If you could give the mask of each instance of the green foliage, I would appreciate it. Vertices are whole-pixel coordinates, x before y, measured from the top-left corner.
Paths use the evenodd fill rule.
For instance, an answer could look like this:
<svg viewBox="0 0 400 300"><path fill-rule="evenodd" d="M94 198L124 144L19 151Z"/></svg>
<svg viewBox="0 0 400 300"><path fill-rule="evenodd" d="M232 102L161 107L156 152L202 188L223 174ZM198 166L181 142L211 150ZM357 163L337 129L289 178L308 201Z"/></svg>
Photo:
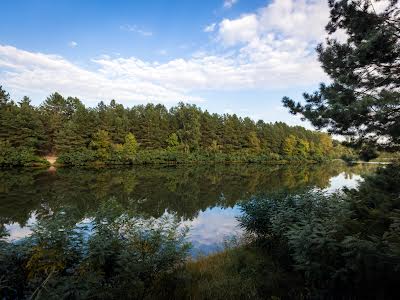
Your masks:
<svg viewBox="0 0 400 300"><path fill-rule="evenodd" d="M172 133L168 138L166 141L167 144L168 150L176 150L180 144L179 141L178 137L176 133Z"/></svg>
<svg viewBox="0 0 400 300"><path fill-rule="evenodd" d="M178 220L171 216L147 220L131 215L112 199L102 204L91 221L87 223L77 224L69 218L65 210L42 220L34 227L32 236L16 244L0 240L0 268L1 277L0 296L5 299L22 298L57 299L61 298L132 299L151 299L160 295L165 296L170 287L162 285L162 279L171 275L185 261L189 247L185 239L186 231L177 229ZM92 233L87 233L88 225L93 229Z"/></svg>
<svg viewBox="0 0 400 300"><path fill-rule="evenodd" d="M19 167L26 167L35 166L39 167L48 166L48 162L46 160L42 159L35 154L33 148L28 148L22 147L16 148L12 147L8 141L4 142L0 140L0 168Z"/></svg>
<svg viewBox="0 0 400 300"><path fill-rule="evenodd" d="M330 76L332 83L328 85L322 83L319 90L312 94L304 93L305 106L286 97L282 99L284 104L293 114L300 113L317 128L328 128L329 132L349 136L354 144L362 145L377 144L381 147L392 149L399 149L400 143L400 95L399 91L400 81L400 31L398 25L400 21L400 7L397 0L382 2L383 10L375 10L373 1L365 0L330 0L330 21L326 28L329 35L326 45L320 44L317 48L319 59L325 72ZM346 34L346 41L342 42L334 38L333 34L338 30L344 30Z"/></svg>
<svg viewBox="0 0 400 300"><path fill-rule="evenodd" d="M359 189L331 195L315 192L311 192L300 195L289 195L283 194L265 198L257 198L242 204L244 214L241 218L241 225L250 233L255 235L268 254L273 256L285 266L303 274L305 287L310 291L310 297L322 297L333 296L337 297L362 296L368 297L394 293L398 285L400 258L400 233L399 229L400 215L400 167L395 164L384 169L380 169L377 174L366 178L360 185Z"/></svg>
<svg viewBox="0 0 400 300"><path fill-rule="evenodd" d="M138 146L138 144L135 137L132 133L128 133L125 137L125 142L123 146L123 153L126 159L131 160L133 160L134 159L137 152Z"/></svg>
<svg viewBox="0 0 400 300"><path fill-rule="evenodd" d="M112 144L111 139L108 132L104 130L98 130L93 136L92 140L89 146L91 150L95 150L97 158L101 161L105 161L110 158L110 153L112 148Z"/></svg>
<svg viewBox="0 0 400 300"><path fill-rule="evenodd" d="M333 146L330 138L322 134L310 131L298 126L291 127L283 123L265 123L261 121L255 122L249 118L242 118L235 115L226 115L211 114L194 105L180 103L168 110L162 105L140 105L127 108L113 100L107 105L101 102L94 108L86 108L79 99L70 97L65 98L58 93L51 94L39 107L32 106L27 96L18 104L13 102L5 91L0 88L0 94L3 100L0 105L0 140L7 142L15 149L24 148L33 149L35 155L50 155L58 157L57 164L72 165L111 165L130 164L142 162L151 163L150 158L155 157L154 163L177 163L203 161L226 162L260 162L289 160L307 160L316 161L339 156L340 144ZM291 138L293 145L286 145Z"/></svg>
<svg viewBox="0 0 400 300"><path fill-rule="evenodd" d="M282 144L282 153L286 156L290 157L294 156L294 152L296 145L296 137L292 135L290 135L286 138L285 138Z"/></svg>
<svg viewBox="0 0 400 300"><path fill-rule="evenodd" d="M370 146L368 147L363 147L360 151L359 156L362 160L367 161L369 161L378 157L379 156L379 152L376 149L376 148Z"/></svg>
<svg viewBox="0 0 400 300"><path fill-rule="evenodd" d="M259 152L261 149L261 144L260 140L257 136L256 132L252 131L249 134L248 139L249 144L249 148L256 152Z"/></svg>

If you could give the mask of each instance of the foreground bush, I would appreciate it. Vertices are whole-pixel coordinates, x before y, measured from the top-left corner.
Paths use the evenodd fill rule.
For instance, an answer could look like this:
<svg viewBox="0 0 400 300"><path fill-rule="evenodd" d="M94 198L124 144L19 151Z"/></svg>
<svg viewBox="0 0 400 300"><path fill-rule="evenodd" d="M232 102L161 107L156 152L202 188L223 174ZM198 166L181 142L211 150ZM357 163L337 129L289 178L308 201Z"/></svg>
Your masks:
<svg viewBox="0 0 400 300"><path fill-rule="evenodd" d="M165 217L158 220L145 220L129 216L112 200L103 205L91 221L78 226L69 220L65 211L41 220L35 228L32 236L18 243L9 243L4 240L0 242L0 298L5 299L26 298L49 299L131 299L166 298L174 287L163 284L168 282L167 278L183 263L187 255L189 246L184 239L186 231L177 229L177 221L172 217Z"/></svg>
<svg viewBox="0 0 400 300"><path fill-rule="evenodd" d="M262 199L255 199L241 205L244 213L240 223L249 233L254 234L267 255L273 255L280 263L296 272L301 272L304 279L304 286L308 292L308 297L327 297L388 298L395 293L400 280L400 167L395 165L378 171L376 175L367 178L360 186L358 191L354 190L339 194L328 195L321 193L310 192L300 195L279 195Z"/></svg>

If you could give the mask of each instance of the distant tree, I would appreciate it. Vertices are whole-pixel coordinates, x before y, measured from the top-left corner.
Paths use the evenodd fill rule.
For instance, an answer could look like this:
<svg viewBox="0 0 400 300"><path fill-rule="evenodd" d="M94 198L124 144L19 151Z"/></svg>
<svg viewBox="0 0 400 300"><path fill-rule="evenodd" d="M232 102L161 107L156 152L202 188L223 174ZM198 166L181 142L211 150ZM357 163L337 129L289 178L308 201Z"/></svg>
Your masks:
<svg viewBox="0 0 400 300"><path fill-rule="evenodd" d="M12 130L13 116L13 112L15 109L15 105L16 104L11 101L9 93L7 93L0 85L0 140L4 141L8 139L11 128Z"/></svg>
<svg viewBox="0 0 400 300"><path fill-rule="evenodd" d="M40 152L46 140L45 131L44 125L40 118L40 113L35 107L31 105L31 100L26 96L18 103L20 108L16 110L13 117L14 121L13 131L9 133L14 135L13 138L9 138L13 145L17 147L19 146L34 149L38 152Z"/></svg>
<svg viewBox="0 0 400 300"><path fill-rule="evenodd" d="M224 115L224 133L222 143L223 141L224 148L228 151L237 150L241 149L243 143L240 141L244 138L241 135L241 124L242 126L241 119L235 114L231 115Z"/></svg>
<svg viewBox="0 0 400 300"><path fill-rule="evenodd" d="M300 138L297 142L297 150L298 154L302 157L307 157L309 155L310 151L310 144L307 140L301 139Z"/></svg>
<svg viewBox="0 0 400 300"><path fill-rule="evenodd" d="M4 90L0 84L0 105L2 106L8 104L10 101L10 97L9 93Z"/></svg>
<svg viewBox="0 0 400 300"><path fill-rule="evenodd" d="M215 154L216 153L220 152L220 150L222 147L222 146L217 144L219 143L215 140L214 139L208 147L208 150L213 153Z"/></svg>
<svg viewBox="0 0 400 300"><path fill-rule="evenodd" d="M333 148L333 144L332 140L329 135L325 134L320 134L319 137L319 142L318 144L320 148L323 155L329 155Z"/></svg>
<svg viewBox="0 0 400 300"><path fill-rule="evenodd" d="M222 118L217 114L211 114L207 111L203 112L205 113L202 113L200 122L201 124L201 146L204 148L210 147L214 140L215 141L220 142L220 138L222 126L223 126L222 122Z"/></svg>
<svg viewBox="0 0 400 300"><path fill-rule="evenodd" d="M178 137L176 133L171 133L173 134L170 134L166 141L168 149L172 150L177 148L179 145L180 144L179 141Z"/></svg>
<svg viewBox="0 0 400 300"><path fill-rule="evenodd" d="M112 145L111 139L108 132L104 130L98 130L94 135L90 144L90 148L96 151L98 158L102 160L106 160L109 158Z"/></svg>
<svg viewBox="0 0 400 300"><path fill-rule="evenodd" d="M123 146L123 152L126 158L130 159L130 160L134 159L135 155L136 155L138 147L138 144L135 137L132 133L128 133L125 137L125 142Z"/></svg>
<svg viewBox="0 0 400 300"><path fill-rule="evenodd" d="M200 123L200 117L201 113L200 109L193 105L179 103L177 107L173 108L172 112L175 118L178 127L177 134L186 152L192 149L198 149L201 138Z"/></svg>
<svg viewBox="0 0 400 300"><path fill-rule="evenodd" d="M351 137L353 144L378 144L389 149L400 149L400 143L400 7L397 0L386 1L386 8L378 13L371 0L330 0L330 21L326 27L327 32L331 37L327 39L326 45L320 44L317 48L319 59L325 72L331 77L332 83L328 85L321 84L320 89L312 94L304 93L305 105L297 103L287 97L283 97L283 103L294 114L300 113L306 119L310 120L313 125L318 128L327 128L330 133L346 135ZM339 30L344 30L347 38L345 42L341 42L331 36Z"/></svg>
<svg viewBox="0 0 400 300"><path fill-rule="evenodd" d="M73 98L65 99L63 96L56 92L48 97L43 103L40 107L42 119L44 125L46 130L47 140L46 152L56 152L55 141L57 133L61 130L64 124L71 118L75 111Z"/></svg>
<svg viewBox="0 0 400 300"><path fill-rule="evenodd" d="M259 138L258 137L256 132L255 131L251 131L248 136L248 138L249 148L256 152L259 152L261 149L261 143Z"/></svg>
<svg viewBox="0 0 400 300"><path fill-rule="evenodd" d="M71 121L67 121L64 125L60 130L56 132L54 139L54 149L57 154L65 152L78 151L86 146L85 140L82 138L81 133L78 128L77 124Z"/></svg>
<svg viewBox="0 0 400 300"><path fill-rule="evenodd" d="M296 148L297 142L296 138L294 135L290 135L286 138L285 138L282 144L282 153L286 156L290 157L293 156Z"/></svg>
<svg viewBox="0 0 400 300"><path fill-rule="evenodd" d="M159 155L158 151L148 152L143 156L137 156L139 144L141 150L152 150L161 149L218 153L222 151L226 154L235 156L237 151L247 148L252 155L257 155L261 152L272 154L271 158L279 159L279 154L283 153L282 146L288 136L293 136L296 142L289 154L295 156L303 156L306 152L321 157L333 149L331 138L327 135L321 139L321 134L307 130L299 126L291 127L281 122L274 123L256 122L247 117L241 118L234 114L218 115L203 111L195 105L180 103L168 110L162 105L140 105L127 108L113 100L107 105L101 101L95 108L87 107L77 98L71 97L65 98L58 93L51 94L39 107L34 107L27 96L17 103L11 100L7 92L0 87L0 140L10 148L23 148L34 155L54 153L66 164L89 164L97 159L110 164L124 163L124 144L129 140L129 145L134 145L128 156L151 161L153 155ZM304 144L302 150L298 141ZM307 142L311 147L308 152Z"/></svg>

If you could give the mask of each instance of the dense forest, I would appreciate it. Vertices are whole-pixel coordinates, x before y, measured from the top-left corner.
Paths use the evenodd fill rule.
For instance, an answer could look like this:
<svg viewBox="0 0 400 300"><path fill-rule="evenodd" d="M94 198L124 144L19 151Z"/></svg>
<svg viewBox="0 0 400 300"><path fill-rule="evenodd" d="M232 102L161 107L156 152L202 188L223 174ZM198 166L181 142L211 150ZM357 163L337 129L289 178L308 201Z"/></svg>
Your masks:
<svg viewBox="0 0 400 300"><path fill-rule="evenodd" d="M70 97L65 98L58 93L51 94L39 107L32 106L29 98L25 97L19 102L12 101L8 93L0 88L0 166L23 165L40 162L39 156L54 155L59 157L58 163L69 165L78 165L92 163L116 164L199 161L244 161L251 162L289 160L293 159L308 160L321 160L341 155L350 151L333 140L327 134L311 131L299 126L292 127L282 122L275 123L255 122L251 119L227 114L221 115L204 111L194 105L180 103L168 110L164 105L147 104L127 108L113 100L107 105L101 102L95 108L87 107L78 99Z"/></svg>

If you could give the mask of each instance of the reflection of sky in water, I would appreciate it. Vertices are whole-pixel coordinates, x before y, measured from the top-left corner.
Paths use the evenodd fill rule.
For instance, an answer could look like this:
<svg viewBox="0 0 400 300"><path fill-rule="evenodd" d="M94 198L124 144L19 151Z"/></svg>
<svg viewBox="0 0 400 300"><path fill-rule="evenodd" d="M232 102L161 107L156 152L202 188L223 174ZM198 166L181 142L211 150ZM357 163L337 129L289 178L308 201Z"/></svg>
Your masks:
<svg viewBox="0 0 400 300"><path fill-rule="evenodd" d="M241 231L236 217L240 215L240 209L236 206L232 208L213 207L199 212L197 217L190 221L182 222L190 228L188 239L192 243L193 247L192 255L205 254L211 253L217 251L223 247L224 241L228 240L230 237L240 235ZM329 193L337 191L344 187L353 188L357 187L362 177L358 175L346 173L343 172L337 176L330 178L330 187L323 189ZM8 241L14 241L30 235L31 231L30 227L36 222L36 216L33 212L26 225L22 227L17 223L5 225L6 229L9 233ZM82 220L81 225L87 223L88 219Z"/></svg>
<svg viewBox="0 0 400 300"><path fill-rule="evenodd" d="M325 189L324 190L329 193L335 192L345 187L350 188L357 188L359 183L362 181L362 177L359 175L351 174L343 172L338 175L330 179L329 187Z"/></svg>
<svg viewBox="0 0 400 300"><path fill-rule="evenodd" d="M199 213L198 217L191 221L184 222L184 224L190 226L189 239L193 246L193 254L205 254L216 251L222 247L225 240L232 236L238 235L242 232L239 226L236 218L240 213L240 209L236 206L232 208L225 208L217 207L209 209Z"/></svg>
<svg viewBox="0 0 400 300"><path fill-rule="evenodd" d="M27 222L26 226L21 227L20 224L16 223L6 224L5 227L9 235L7 239L8 241L12 241L17 240L30 235L32 232L30 228L36 221L36 216L35 212L33 212Z"/></svg>

